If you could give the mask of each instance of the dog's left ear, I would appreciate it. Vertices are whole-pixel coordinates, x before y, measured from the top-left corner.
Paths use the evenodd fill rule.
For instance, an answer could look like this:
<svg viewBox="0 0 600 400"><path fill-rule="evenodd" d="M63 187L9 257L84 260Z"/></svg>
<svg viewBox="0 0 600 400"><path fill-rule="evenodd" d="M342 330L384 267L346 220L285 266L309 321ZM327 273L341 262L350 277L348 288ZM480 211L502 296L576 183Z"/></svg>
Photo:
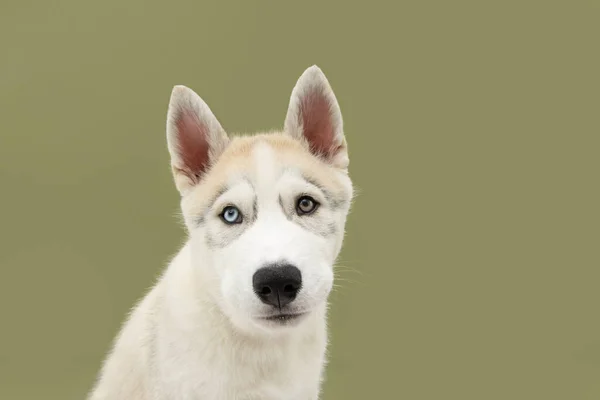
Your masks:
<svg viewBox="0 0 600 400"><path fill-rule="evenodd" d="M348 157L347 146L343 130L343 122L339 104L327 79L319 67L315 65L310 67L302 74L292 92L284 126L284 130L290 135L304 143L314 155L318 156L335 166L344 169L348 168Z"/></svg>

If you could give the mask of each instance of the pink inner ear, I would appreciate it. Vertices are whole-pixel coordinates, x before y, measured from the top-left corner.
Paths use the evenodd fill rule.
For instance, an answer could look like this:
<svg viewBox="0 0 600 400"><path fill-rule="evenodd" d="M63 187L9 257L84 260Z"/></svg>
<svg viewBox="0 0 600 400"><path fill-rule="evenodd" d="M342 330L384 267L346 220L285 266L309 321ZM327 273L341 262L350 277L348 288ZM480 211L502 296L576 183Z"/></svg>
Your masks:
<svg viewBox="0 0 600 400"><path fill-rule="evenodd" d="M209 144L207 139L208 135L208 130L206 126L200 122L195 114L187 110L182 110L176 120L178 149L182 165L181 166L182 170L193 182L197 182L201 174L205 171L208 166L209 160Z"/></svg>
<svg viewBox="0 0 600 400"><path fill-rule="evenodd" d="M303 133L309 144L312 151L320 155L329 156L336 150L333 124L330 107L330 102L320 89L314 88L307 93L301 98L299 111L303 126Z"/></svg>

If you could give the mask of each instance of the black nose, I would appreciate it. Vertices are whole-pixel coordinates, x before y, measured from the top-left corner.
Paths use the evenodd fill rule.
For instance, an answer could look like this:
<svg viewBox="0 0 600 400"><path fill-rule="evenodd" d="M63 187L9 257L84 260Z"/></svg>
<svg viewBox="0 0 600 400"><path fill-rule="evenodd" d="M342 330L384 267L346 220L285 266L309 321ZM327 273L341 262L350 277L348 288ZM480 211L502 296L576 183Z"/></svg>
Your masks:
<svg viewBox="0 0 600 400"><path fill-rule="evenodd" d="M290 265L275 265L261 268L254 273L253 280L253 284L254 290L263 303L271 305L280 308L290 303L295 299L297 294L301 287L302 281L301 272L297 267Z"/></svg>

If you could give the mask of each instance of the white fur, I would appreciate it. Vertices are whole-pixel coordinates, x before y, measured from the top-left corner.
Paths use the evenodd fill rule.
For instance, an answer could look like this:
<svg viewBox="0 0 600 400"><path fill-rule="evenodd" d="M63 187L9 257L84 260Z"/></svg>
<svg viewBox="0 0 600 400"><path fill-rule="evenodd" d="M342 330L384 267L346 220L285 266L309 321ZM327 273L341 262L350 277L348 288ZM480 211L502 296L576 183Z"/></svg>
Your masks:
<svg viewBox="0 0 600 400"><path fill-rule="evenodd" d="M333 283L333 265L341 249L345 222L353 187L345 169L314 160L320 167L327 169L332 191L341 188L347 196L348 204L335 206L322 191L305 180L297 167L289 164L276 147L260 142L254 146L241 171L222 174L228 188L204 212L203 224L196 224L197 187L189 181L179 188L182 193L182 210L189 233L188 241L174 258L154 287L134 309L115 341L114 346L103 366L89 400L318 400L323 373L327 340L326 325L327 299ZM252 275L262 266L283 261L297 266L302 273L302 288L291 306L294 311L306 313L300 318L284 326L261 319L272 312L272 307L262 303L251 287ZM179 157L178 133L171 111L183 107L194 111L201 122L206 124L214 164L222 152L229 140L216 119L203 101L187 88L175 87L171 100L167 133L176 183L183 158ZM313 216L310 224L299 224L297 218L287 215L281 210L289 206L298 193L308 193L321 203L322 210ZM295 96L302 96L304 85L324 84L323 89L331 90L322 73L313 66L299 81L293 93L290 109L297 116ZM248 221L233 227L223 223L218 214L227 204L235 204ZM337 140L344 141L337 101L331 91ZM288 114L286 128L297 139L302 130ZM332 234L316 234L313 227L332 226ZM209 182L216 172L208 171L203 182ZM210 244L209 237L224 243L219 245Z"/></svg>

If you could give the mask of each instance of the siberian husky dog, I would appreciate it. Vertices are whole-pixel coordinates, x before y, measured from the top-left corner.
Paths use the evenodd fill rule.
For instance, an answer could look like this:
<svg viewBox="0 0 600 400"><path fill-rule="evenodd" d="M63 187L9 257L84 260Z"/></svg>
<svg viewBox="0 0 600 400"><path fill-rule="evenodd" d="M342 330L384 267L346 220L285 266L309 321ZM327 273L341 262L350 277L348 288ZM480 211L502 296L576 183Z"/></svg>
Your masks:
<svg viewBox="0 0 600 400"><path fill-rule="evenodd" d="M156 284L132 311L114 343L88 400L299 400L318 399L323 378L327 340L326 323L327 300L334 281L333 265L342 247L345 224L353 195L353 187L347 171L349 161L340 108L328 80L318 66L312 66L302 74L293 90L282 131L230 138L205 102L192 90L183 86L174 86L169 103L166 133L175 184L181 196L181 210L189 238L168 266Z"/></svg>

